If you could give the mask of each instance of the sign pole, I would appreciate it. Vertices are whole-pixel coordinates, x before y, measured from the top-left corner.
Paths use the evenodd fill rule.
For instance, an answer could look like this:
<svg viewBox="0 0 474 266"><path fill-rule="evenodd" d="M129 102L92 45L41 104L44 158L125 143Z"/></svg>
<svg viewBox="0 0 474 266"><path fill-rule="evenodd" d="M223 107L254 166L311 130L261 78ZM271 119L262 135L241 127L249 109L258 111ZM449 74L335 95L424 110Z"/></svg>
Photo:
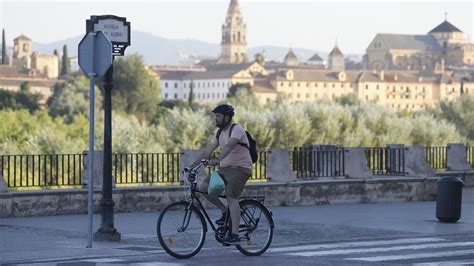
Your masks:
<svg viewBox="0 0 474 266"><path fill-rule="evenodd" d="M95 92L94 88L95 86L94 81L95 77L95 73L89 73L90 83L90 105L89 138L89 145L88 168L89 179L88 184L88 243L87 247L92 249L92 242L93 236L92 232L93 224L93 179L94 145L94 96Z"/></svg>

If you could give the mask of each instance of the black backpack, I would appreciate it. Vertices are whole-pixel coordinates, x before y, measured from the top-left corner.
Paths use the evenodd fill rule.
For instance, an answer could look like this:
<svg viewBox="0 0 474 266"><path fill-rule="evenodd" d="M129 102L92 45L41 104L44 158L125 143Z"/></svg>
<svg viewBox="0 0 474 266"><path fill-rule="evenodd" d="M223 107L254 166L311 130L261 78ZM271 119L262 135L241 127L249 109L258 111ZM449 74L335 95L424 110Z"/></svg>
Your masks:
<svg viewBox="0 0 474 266"><path fill-rule="evenodd" d="M258 155L256 146L256 142L249 132L245 130L249 144L249 146L245 143L243 143L239 142L238 144L242 146L247 148L249 150L251 157L253 163L256 163L258 160ZM219 137L222 131L222 129L219 129L217 132L216 137L217 141L219 141ZM233 128L236 124L232 124L230 129L229 132L229 138L230 138Z"/></svg>

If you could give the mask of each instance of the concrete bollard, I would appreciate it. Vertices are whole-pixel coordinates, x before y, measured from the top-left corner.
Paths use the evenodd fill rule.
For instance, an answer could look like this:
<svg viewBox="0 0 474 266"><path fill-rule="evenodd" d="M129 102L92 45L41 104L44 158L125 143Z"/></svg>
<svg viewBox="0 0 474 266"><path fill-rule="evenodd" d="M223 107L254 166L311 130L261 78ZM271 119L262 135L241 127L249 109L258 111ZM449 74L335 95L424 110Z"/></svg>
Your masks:
<svg viewBox="0 0 474 266"><path fill-rule="evenodd" d="M464 144L448 144L447 149L447 170L454 171L462 171L471 170L470 164L468 163L466 153L466 148Z"/></svg>
<svg viewBox="0 0 474 266"><path fill-rule="evenodd" d="M404 161L405 171L406 175L416 177L430 177L435 176L436 173L434 169L432 169L426 161L424 150L424 148L420 146L414 146L405 148Z"/></svg>
<svg viewBox="0 0 474 266"><path fill-rule="evenodd" d="M347 178L372 178L373 176L368 166L366 157L363 148L346 148L344 152L344 172Z"/></svg>
<svg viewBox="0 0 474 266"><path fill-rule="evenodd" d="M99 150L95 150L94 152L93 171L93 189L96 190L102 190L103 184L103 151ZM82 173L82 177L84 181L84 185L86 188L89 180L88 175L88 156L89 152L87 151L83 151L83 158L82 162L83 162L84 169ZM112 177L112 186L115 187L115 179L116 178Z"/></svg>
<svg viewBox="0 0 474 266"><path fill-rule="evenodd" d="M269 151L268 150L266 166L267 170L267 176L271 181L276 182L288 182L295 181L296 179L295 173L292 171L289 158L289 151L286 149L274 148Z"/></svg>
<svg viewBox="0 0 474 266"><path fill-rule="evenodd" d="M8 186L4 179L2 174L2 170L0 168L0 193L4 193L8 192Z"/></svg>

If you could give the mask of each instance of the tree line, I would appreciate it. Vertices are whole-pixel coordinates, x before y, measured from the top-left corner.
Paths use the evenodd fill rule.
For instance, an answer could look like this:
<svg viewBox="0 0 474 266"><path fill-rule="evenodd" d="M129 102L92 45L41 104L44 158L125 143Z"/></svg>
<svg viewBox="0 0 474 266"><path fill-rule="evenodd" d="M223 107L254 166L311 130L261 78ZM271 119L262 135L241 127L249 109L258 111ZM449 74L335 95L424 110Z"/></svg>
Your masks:
<svg viewBox="0 0 474 266"><path fill-rule="evenodd" d="M260 103L247 86L235 85L225 102L236 106L236 121L249 130L257 141L259 151L275 147L289 148L309 144L329 144L350 147L366 146L370 147L398 144L430 146L443 146L449 143L471 143L474 139L474 97L466 96L450 102L441 102L437 108L412 113L396 112L373 103L361 104L355 95L344 96L334 102L321 100L309 103L286 103L281 100L265 104ZM211 111L214 106L197 104L192 97L184 101L161 100L159 82L149 73L140 55L131 55L114 61L113 118L113 151L119 153L144 152L178 152L184 149L201 149L214 137L215 128ZM0 98L0 154L25 154L80 153L88 147L89 82L85 76L77 75L54 87L54 92L43 109L25 102L34 102L34 98L27 101L11 92L9 96ZM102 83L98 79L96 85L96 149L101 149L103 141ZM2 99L9 97L15 99L16 105ZM29 94L26 89L15 94Z"/></svg>

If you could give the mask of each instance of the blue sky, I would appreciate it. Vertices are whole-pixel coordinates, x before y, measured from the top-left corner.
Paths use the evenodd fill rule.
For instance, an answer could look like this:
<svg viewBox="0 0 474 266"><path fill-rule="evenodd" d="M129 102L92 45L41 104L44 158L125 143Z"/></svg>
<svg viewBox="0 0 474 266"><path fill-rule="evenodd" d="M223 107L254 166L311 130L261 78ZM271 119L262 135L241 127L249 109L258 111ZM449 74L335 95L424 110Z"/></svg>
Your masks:
<svg viewBox="0 0 474 266"><path fill-rule="evenodd" d="M336 41L343 52L363 54L369 43L377 33L425 34L444 20L446 11L449 21L466 33L471 40L474 34L473 23L474 5L472 1L386 1L329 1L303 0L295 1L239 0L244 20L248 29L248 46L271 45L304 48L327 51L331 50ZM45 1L35 0L0 0L0 27L5 28L9 44L17 36L22 33L40 43L47 43L85 34L85 20L92 15L112 14L126 17L131 23L132 29L151 33L168 39L195 39L215 43L220 43L221 25L224 20L230 0L210 0L206 1L190 0L165 1L161 0L116 1L108 0L91 1L63 0Z"/></svg>

